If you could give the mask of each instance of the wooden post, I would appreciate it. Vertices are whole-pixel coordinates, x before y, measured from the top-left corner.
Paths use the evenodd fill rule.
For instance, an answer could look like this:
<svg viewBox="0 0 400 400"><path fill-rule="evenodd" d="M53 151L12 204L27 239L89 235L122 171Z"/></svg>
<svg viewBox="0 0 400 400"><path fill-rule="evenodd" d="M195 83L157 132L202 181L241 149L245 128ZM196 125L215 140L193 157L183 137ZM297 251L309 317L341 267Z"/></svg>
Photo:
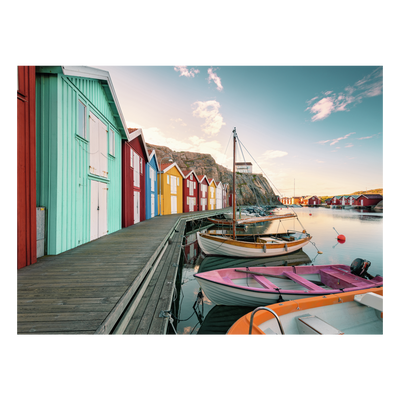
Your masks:
<svg viewBox="0 0 400 400"><path fill-rule="evenodd" d="M233 218L232 222L233 240L236 240L236 188L235 180L236 174L236 164L235 159L236 147L236 143L237 137L236 128L234 128L233 133L233 190L232 197L233 195L232 201L233 199Z"/></svg>

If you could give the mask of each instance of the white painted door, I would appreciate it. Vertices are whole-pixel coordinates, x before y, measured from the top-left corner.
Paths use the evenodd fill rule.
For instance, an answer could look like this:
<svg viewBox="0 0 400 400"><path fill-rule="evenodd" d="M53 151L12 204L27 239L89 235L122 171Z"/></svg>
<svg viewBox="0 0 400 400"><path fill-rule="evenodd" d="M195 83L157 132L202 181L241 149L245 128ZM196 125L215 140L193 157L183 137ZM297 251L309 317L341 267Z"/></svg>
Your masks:
<svg viewBox="0 0 400 400"><path fill-rule="evenodd" d="M107 190L107 184L100 182L92 180L91 183L91 221L90 236L90 240L96 239L107 234Z"/></svg>
<svg viewBox="0 0 400 400"><path fill-rule="evenodd" d="M99 182L99 237L106 235L108 231L107 224L107 195L108 191L107 184Z"/></svg>
<svg viewBox="0 0 400 400"><path fill-rule="evenodd" d="M177 196L171 196L171 214L173 214L177 213Z"/></svg>
<svg viewBox="0 0 400 400"><path fill-rule="evenodd" d="M99 121L98 129L99 137L99 150L100 152L99 156L100 170L100 175L103 177L108 178L108 146L107 133L107 129L106 125Z"/></svg>
<svg viewBox="0 0 400 400"><path fill-rule="evenodd" d="M98 238L99 237L98 233L99 219L99 212L98 191L98 184L99 182L91 180L91 215L90 236L90 240L93 240Z"/></svg>
<svg viewBox="0 0 400 400"><path fill-rule="evenodd" d="M99 172L100 171L99 160L98 153L99 155L99 145L98 128L98 124L99 120L90 112L89 124L90 134L90 153L89 168L89 172L96 175L100 175Z"/></svg>
<svg viewBox="0 0 400 400"><path fill-rule="evenodd" d="M134 191L134 224L140 222L140 192Z"/></svg>
<svg viewBox="0 0 400 400"><path fill-rule="evenodd" d="M190 212L194 211L195 202L195 198L191 197L188 197L189 203L189 210Z"/></svg>
<svg viewBox="0 0 400 400"><path fill-rule="evenodd" d="M89 124L90 132L90 167L89 172L96 175L108 178L108 165L107 130L106 125L97 118L94 114L90 113L90 126Z"/></svg>
<svg viewBox="0 0 400 400"><path fill-rule="evenodd" d="M151 194L151 217L154 217L155 213L155 195L153 194Z"/></svg>

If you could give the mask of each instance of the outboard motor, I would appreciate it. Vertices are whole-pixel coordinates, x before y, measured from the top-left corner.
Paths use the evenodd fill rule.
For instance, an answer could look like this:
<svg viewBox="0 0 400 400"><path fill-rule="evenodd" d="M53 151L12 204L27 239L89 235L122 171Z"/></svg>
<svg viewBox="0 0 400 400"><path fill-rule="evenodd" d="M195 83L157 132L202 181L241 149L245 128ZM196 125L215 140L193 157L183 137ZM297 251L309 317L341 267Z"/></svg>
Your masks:
<svg viewBox="0 0 400 400"><path fill-rule="evenodd" d="M350 267L351 271L351 273L357 276L370 279L371 276L367 271L371 264L371 262L364 259L358 258L356 258L352 263Z"/></svg>

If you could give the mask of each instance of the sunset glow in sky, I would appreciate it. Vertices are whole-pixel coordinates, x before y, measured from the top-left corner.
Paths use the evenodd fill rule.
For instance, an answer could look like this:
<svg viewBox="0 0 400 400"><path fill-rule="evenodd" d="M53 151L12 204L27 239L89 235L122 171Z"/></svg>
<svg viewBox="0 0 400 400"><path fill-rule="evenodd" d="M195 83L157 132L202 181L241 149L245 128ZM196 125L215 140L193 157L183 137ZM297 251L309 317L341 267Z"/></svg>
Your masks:
<svg viewBox="0 0 400 400"><path fill-rule="evenodd" d="M187 151L211 154L218 163L232 169L232 131L235 126L239 137L243 145L244 159L253 163L253 171L257 173L263 172L272 184L276 193L285 196L348 194L359 190L383 188L383 67L377 66L203 66L125 66L121 67L95 66L100 69L109 70L128 128L141 127L147 143L166 146L176 151ZM243 161L243 155L239 150L238 161Z"/></svg>

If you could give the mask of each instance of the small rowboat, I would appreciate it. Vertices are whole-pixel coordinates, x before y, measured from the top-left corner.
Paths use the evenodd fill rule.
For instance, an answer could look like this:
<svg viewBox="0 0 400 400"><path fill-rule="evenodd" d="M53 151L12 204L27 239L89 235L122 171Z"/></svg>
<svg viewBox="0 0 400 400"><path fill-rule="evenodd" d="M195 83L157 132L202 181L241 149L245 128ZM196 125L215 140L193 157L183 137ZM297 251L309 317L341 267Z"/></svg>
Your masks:
<svg viewBox="0 0 400 400"><path fill-rule="evenodd" d="M378 287L383 285L383 278L379 276L373 277L367 273L365 267L362 271L363 276L367 275L372 279L367 279L356 274L358 270L353 269L357 259L352 263L352 267L346 265L288 266L233 268L219 269L195 274L194 276L200 285L205 295L216 305L258 306L279 301L293 300L307 297L334 294L340 294L351 291Z"/></svg>
<svg viewBox="0 0 400 400"><path fill-rule="evenodd" d="M383 334L383 287L372 289L367 289L332 295L321 296L274 304L270 306L257 308L239 319L232 325L227 334L231 335L238 334L334 334L338 335L347 334Z"/></svg>

